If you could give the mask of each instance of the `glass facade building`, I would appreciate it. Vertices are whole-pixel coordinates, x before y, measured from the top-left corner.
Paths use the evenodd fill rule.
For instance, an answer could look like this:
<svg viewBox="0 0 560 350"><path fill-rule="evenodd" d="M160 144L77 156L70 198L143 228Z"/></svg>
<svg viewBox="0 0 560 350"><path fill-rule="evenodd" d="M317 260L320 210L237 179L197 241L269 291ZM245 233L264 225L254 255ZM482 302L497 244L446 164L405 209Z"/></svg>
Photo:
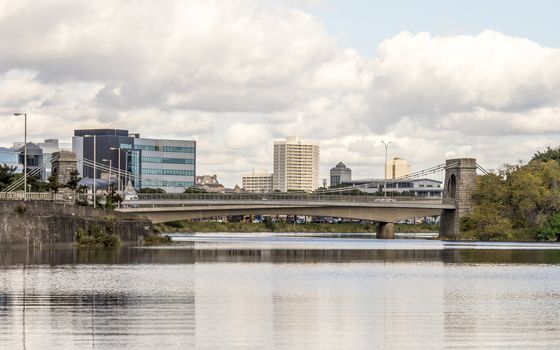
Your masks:
<svg viewBox="0 0 560 350"><path fill-rule="evenodd" d="M170 140L141 138L139 134L129 134L128 130L112 129L92 129L88 130L75 130L73 141L73 150L78 156L78 168L83 178L93 178L93 169L81 162L79 158L93 160L94 134L95 138L97 163L101 163L102 159L111 160L111 164L114 169L118 168L120 163L120 169L133 174L129 179L131 184L137 189L146 188L157 188L162 189L169 193L181 193L186 188L193 186L196 173L196 142L188 140ZM100 178L109 175L98 169L95 177ZM120 182L127 183L122 178ZM110 165L106 161L104 165Z"/></svg>
<svg viewBox="0 0 560 350"><path fill-rule="evenodd" d="M4 165L4 164L11 167L16 167L16 172L21 174L23 167L19 162L19 152L7 148L1 147L0 148L0 165Z"/></svg>

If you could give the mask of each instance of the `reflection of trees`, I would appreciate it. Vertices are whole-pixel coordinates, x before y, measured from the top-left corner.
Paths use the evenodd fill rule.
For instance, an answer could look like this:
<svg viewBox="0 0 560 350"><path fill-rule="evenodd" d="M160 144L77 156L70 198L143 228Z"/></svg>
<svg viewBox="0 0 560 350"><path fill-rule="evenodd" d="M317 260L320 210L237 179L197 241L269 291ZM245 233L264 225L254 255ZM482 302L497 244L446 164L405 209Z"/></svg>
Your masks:
<svg viewBox="0 0 560 350"><path fill-rule="evenodd" d="M560 263L560 250L502 249L459 249L453 248L440 250L358 249L240 249L236 248L226 249L194 249L194 245L183 245L170 248L145 248L128 247L103 249L95 248L87 249L72 247L50 247L39 249L0 249L0 264L4 266L26 264L35 265L48 264L52 265L101 264L190 264L197 262L249 262L294 263L349 262L381 261L386 262L417 262L472 263L491 263L556 264Z"/></svg>
<svg viewBox="0 0 560 350"><path fill-rule="evenodd" d="M556 264L560 263L560 251L552 250L516 250L456 249L434 250L389 250L353 249L349 250L331 249L206 249L195 251L195 262L254 262L283 263L362 262L372 261L393 262L432 262L455 263L505 263L509 264L522 263L533 263Z"/></svg>
<svg viewBox="0 0 560 350"><path fill-rule="evenodd" d="M48 264L53 265L96 264L190 264L194 263L194 256L193 249L186 248L184 249L139 249L135 247L109 248L77 248L73 246L65 245L67 246L54 246L39 248L32 248L28 249L24 247L14 248L0 248L0 265L4 266L25 264L36 265Z"/></svg>

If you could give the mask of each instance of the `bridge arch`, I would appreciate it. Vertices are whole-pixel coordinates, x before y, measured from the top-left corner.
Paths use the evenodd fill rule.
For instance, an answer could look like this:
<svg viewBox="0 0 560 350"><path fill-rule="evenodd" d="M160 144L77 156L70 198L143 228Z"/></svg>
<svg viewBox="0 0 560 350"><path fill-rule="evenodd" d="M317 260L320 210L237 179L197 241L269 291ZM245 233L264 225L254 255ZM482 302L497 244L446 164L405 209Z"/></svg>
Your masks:
<svg viewBox="0 0 560 350"><path fill-rule="evenodd" d="M446 193L446 198L456 198L457 193L457 178L456 174L451 174L446 185L447 189L448 189Z"/></svg>

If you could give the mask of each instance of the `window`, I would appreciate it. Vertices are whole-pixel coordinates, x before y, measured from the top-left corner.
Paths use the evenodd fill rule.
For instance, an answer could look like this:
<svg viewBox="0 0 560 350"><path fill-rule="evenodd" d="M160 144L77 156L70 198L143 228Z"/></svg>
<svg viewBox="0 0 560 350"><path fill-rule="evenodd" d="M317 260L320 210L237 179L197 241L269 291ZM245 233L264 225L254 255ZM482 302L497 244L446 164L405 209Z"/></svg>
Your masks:
<svg viewBox="0 0 560 350"><path fill-rule="evenodd" d="M142 174L159 175L167 175L186 176L194 176L194 170L169 169L159 169L147 168L143 168L142 170Z"/></svg>
<svg viewBox="0 0 560 350"><path fill-rule="evenodd" d="M142 187L190 187L194 185L194 183L193 182L185 181L167 181L147 180L142 180Z"/></svg>
<svg viewBox="0 0 560 350"><path fill-rule="evenodd" d="M145 163L156 163L175 164L194 164L194 159L177 158L157 157L146 157L142 156L142 162Z"/></svg>
<svg viewBox="0 0 560 350"><path fill-rule="evenodd" d="M182 153L194 153L194 147L172 146L147 145L135 145L135 149L137 149L147 151L169 152Z"/></svg>

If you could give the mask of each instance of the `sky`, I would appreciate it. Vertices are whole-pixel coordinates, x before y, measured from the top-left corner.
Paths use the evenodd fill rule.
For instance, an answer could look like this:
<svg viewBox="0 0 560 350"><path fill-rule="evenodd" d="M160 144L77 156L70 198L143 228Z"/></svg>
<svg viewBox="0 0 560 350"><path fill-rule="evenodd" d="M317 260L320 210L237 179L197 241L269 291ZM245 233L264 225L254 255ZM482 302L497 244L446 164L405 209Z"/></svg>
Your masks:
<svg viewBox="0 0 560 350"><path fill-rule="evenodd" d="M227 187L240 183L241 174L264 168L272 171L272 140L294 135L321 143L321 178L328 178L328 170L341 160L353 170L353 178L382 177L385 149L380 140L391 141L389 157L399 156L408 160L414 171L440 164L450 157L475 157L484 168L493 169L503 164L529 160L534 152L560 143L560 24L555 17L560 11L560 1L473 1L257 0L163 0L159 1L87 0L14 1L0 0L0 116L3 120L0 144L5 146L22 139L23 121L10 115L19 111L29 113L28 133L32 142L54 137L69 142L75 128L124 128L150 138L197 139L197 174L216 174Z"/></svg>

